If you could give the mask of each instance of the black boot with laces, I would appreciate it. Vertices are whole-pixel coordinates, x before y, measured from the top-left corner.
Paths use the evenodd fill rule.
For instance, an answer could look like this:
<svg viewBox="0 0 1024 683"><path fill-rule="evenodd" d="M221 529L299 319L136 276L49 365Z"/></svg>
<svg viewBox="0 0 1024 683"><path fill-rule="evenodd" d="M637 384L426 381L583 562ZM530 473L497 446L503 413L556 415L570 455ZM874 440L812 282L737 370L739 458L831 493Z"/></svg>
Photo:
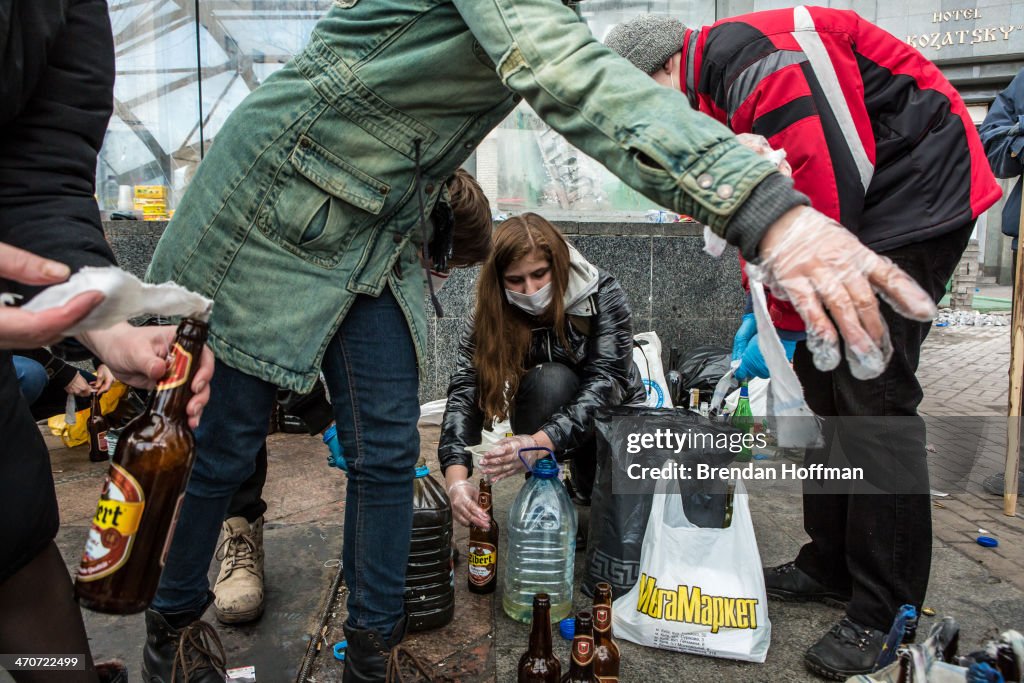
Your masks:
<svg viewBox="0 0 1024 683"><path fill-rule="evenodd" d="M886 635L883 631L862 626L845 615L831 630L806 652L804 660L809 670L825 678L835 680L844 680L853 676L872 672L876 661L884 643Z"/></svg>
<svg viewBox="0 0 1024 683"><path fill-rule="evenodd" d="M849 593L833 589L819 582L798 568L794 562L789 562L778 566L763 569L766 591L768 597L790 602L799 602L814 601L845 608L850 598Z"/></svg>
<svg viewBox="0 0 1024 683"><path fill-rule="evenodd" d="M214 627L201 619L204 609L197 612L160 613L152 609L146 611L145 616L147 635L143 656L142 674L144 683L223 683L225 679L225 652Z"/></svg>

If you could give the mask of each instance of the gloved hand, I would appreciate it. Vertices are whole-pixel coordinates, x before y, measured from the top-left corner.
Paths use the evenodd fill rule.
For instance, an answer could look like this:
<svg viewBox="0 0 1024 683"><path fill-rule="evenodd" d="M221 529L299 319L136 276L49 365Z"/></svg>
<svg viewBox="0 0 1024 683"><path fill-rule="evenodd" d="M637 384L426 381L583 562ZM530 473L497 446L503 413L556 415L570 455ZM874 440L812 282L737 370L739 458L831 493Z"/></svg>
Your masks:
<svg viewBox="0 0 1024 683"><path fill-rule="evenodd" d="M490 518L486 511L478 505L479 495L479 488L466 478L454 482L448 486L447 493L451 506L454 519L464 526L473 525L483 529L490 529Z"/></svg>
<svg viewBox="0 0 1024 683"><path fill-rule="evenodd" d="M798 207L788 212L768 229L759 245L760 266L747 271L763 279L777 297L790 300L806 325L808 347L819 370L830 371L839 365L839 335L826 313L826 308L837 324L845 342L847 360L854 378L865 379L876 377L884 371L892 352L887 328L881 315L876 293L904 317L923 322L933 319L937 312L934 301L914 280L890 261L867 248L849 231L819 212L808 207Z"/></svg>
<svg viewBox="0 0 1024 683"><path fill-rule="evenodd" d="M519 449L538 447L537 441L530 435L523 434L500 439L493 448L482 456L480 462L480 470L493 484L518 472L526 471L524 465L519 456ZM542 451L530 451L521 455L528 462L531 467L536 460L546 454Z"/></svg>
<svg viewBox="0 0 1024 683"><path fill-rule="evenodd" d="M753 313L745 313L742 318L741 324L734 337L732 349L731 360L737 360L742 357L752 339L756 336L757 332L755 317Z"/></svg>
<svg viewBox="0 0 1024 683"><path fill-rule="evenodd" d="M755 334L749 341L741 357L741 362L735 373L736 380L746 381L756 377L766 379L770 377L770 372L758 344L758 335ZM788 340L780 340L787 356L787 360L792 361L797 342Z"/></svg>

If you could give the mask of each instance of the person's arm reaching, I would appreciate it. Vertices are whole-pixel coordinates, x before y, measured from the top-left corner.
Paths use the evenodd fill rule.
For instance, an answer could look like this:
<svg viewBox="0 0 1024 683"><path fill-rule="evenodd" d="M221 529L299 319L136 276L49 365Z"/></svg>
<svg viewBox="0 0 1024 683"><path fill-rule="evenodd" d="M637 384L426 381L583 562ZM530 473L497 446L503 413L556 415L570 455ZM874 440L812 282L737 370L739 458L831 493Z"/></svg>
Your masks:
<svg viewBox="0 0 1024 683"><path fill-rule="evenodd" d="M496 65L498 76L510 88L523 96L541 118L583 151L597 159L627 183L661 205L694 217L741 250L748 260L759 262L778 292L785 292L816 337L816 364L825 370L838 355L838 334L826 311L833 315L852 355L866 359L861 365L879 373L888 340L873 292L878 291L910 318L929 321L937 312L934 303L914 281L862 245L855 237L820 213L803 206L807 200L769 163L742 147L722 125L691 109L684 95L662 87L597 41L571 10L549 0L453 0L464 20Z"/></svg>

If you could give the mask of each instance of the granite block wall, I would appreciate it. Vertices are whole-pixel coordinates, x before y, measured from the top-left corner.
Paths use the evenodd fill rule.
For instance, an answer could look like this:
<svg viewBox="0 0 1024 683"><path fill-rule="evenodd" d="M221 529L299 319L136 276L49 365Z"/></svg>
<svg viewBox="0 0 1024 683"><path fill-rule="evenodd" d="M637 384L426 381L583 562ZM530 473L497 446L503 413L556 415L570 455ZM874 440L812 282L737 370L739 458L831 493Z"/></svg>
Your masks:
<svg viewBox="0 0 1024 683"><path fill-rule="evenodd" d="M742 313L743 299L735 250L730 249L718 260L703 253L702 230L697 226L685 224L558 222L558 226L579 251L590 261L613 274L623 285L631 304L635 332L655 330L663 342L663 361L667 363L670 348L676 345L681 351L705 344L729 346ZM473 309L478 268L455 270L439 296L445 315L441 320L429 314L429 347L420 387L421 402L444 397L451 372L454 368L458 340ZM166 222L113 221L104 224L107 237L122 267L141 277L144 273Z"/></svg>

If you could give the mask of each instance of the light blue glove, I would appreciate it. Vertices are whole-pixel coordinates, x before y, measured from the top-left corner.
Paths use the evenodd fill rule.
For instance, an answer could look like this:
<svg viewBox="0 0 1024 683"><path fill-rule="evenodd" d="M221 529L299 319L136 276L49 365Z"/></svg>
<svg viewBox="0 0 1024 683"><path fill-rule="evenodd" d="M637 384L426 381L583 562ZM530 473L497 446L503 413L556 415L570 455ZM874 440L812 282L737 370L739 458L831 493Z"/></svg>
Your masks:
<svg viewBox="0 0 1024 683"><path fill-rule="evenodd" d="M757 333L756 321L753 313L745 313L742 318L741 324L734 337L731 358L731 360L739 360L744 354L751 339L755 337Z"/></svg>
<svg viewBox="0 0 1024 683"><path fill-rule="evenodd" d="M746 381L755 377L767 379L770 375L769 370L759 347L756 333L749 341L743 354L741 362L734 376L740 381ZM781 340L784 349L788 360L792 361L797 342L788 340Z"/></svg>

